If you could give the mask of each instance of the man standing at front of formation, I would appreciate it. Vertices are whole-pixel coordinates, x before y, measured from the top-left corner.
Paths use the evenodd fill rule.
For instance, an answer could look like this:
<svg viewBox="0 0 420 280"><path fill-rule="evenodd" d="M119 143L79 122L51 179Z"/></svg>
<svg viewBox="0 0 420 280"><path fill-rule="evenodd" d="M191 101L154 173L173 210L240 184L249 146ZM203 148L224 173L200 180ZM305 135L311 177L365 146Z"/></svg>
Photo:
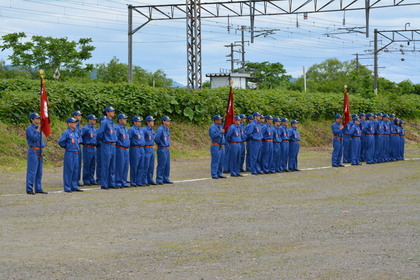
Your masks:
<svg viewBox="0 0 420 280"><path fill-rule="evenodd" d="M156 134L155 141L158 146L157 154L158 160L157 173L156 178L156 182L158 185L167 184L174 184L169 178L170 172L170 132L169 128L172 120L168 116L164 116L162 119L163 124L157 129Z"/></svg>
<svg viewBox="0 0 420 280"><path fill-rule="evenodd" d="M112 119L115 115L115 109L111 106L107 106L105 110L106 117L104 119L101 123L101 125L97 131L98 138L101 140L101 179L101 189L107 190L110 188L115 188L115 173L116 151L116 146L117 138L114 125Z"/></svg>
<svg viewBox="0 0 420 280"><path fill-rule="evenodd" d="M289 130L289 138L290 136L289 145L289 171L301 171L298 167L298 155L300 148L300 135L298 130L298 126L299 122L296 120L292 120L291 123L291 127Z"/></svg>
<svg viewBox="0 0 420 280"><path fill-rule="evenodd" d="M344 166L341 162L343 154L343 130L344 126L342 124L342 116L338 114L335 117L335 121L332 125L331 127L333 135L333 143L332 162L332 166L335 167L344 167Z"/></svg>
<svg viewBox="0 0 420 280"><path fill-rule="evenodd" d="M74 191L79 192L83 191L79 189L78 184L80 148L80 134L77 132L76 127L77 120L74 118L67 119L68 129L64 131L59 140L58 143L61 147L65 149L64 160L63 173L64 191L69 193Z"/></svg>
<svg viewBox="0 0 420 280"><path fill-rule="evenodd" d="M27 154L27 162L26 185L26 193L32 195L36 193L46 194L48 193L43 191L41 182L42 178L43 164L43 150L46 146L44 141L42 137L41 126L41 118L38 113L33 112L29 116L31 125L26 128L26 135L27 143L29 147Z"/></svg>
<svg viewBox="0 0 420 280"><path fill-rule="evenodd" d="M249 150L249 154L250 160L249 160L251 175L257 175L262 172L258 163L258 160L260 156L262 144L262 140L263 136L261 130L260 117L261 115L257 112L252 113L254 120L247 125L245 129L245 133L248 140Z"/></svg>
<svg viewBox="0 0 420 280"><path fill-rule="evenodd" d="M117 119L118 123L115 130L116 130L117 141L116 146L116 174L115 178L116 184L115 183L116 188L123 188L128 187L127 183L129 162L129 153L130 141L128 131L126 127L128 117L124 114L118 114Z"/></svg>
<svg viewBox="0 0 420 280"><path fill-rule="evenodd" d="M241 132L240 124L241 120L241 117L237 115L234 119L235 122L229 127L226 135L226 139L229 144L229 168L231 177L241 177L244 176L240 174L241 150L241 146L243 139Z"/></svg>
<svg viewBox="0 0 420 280"><path fill-rule="evenodd" d="M153 179L155 159L154 154L155 133L153 128L155 119L153 116L147 116L144 120L148 123L143 129L145 139L144 158L145 156L144 163L143 180L146 186L151 185L157 185Z"/></svg>
<svg viewBox="0 0 420 280"><path fill-rule="evenodd" d="M222 126L222 119L220 115L214 115L213 118L213 123L209 129L209 136L211 140L211 145L210 149L211 155L211 177L214 179L225 178L222 173L223 166L223 162L221 160L224 144L225 139L224 134L225 132Z"/></svg>
<svg viewBox="0 0 420 280"><path fill-rule="evenodd" d="M95 126L97 119L95 115L92 114L87 117L88 123L81 131L81 136L83 144L83 181L85 186L92 185L96 184L94 177L96 162L96 153L97 139L96 130Z"/></svg>
<svg viewBox="0 0 420 280"><path fill-rule="evenodd" d="M83 144L82 139L82 128L83 128L80 123L83 115L80 110L75 110L72 114L73 118L77 121L75 130L78 135L80 140L80 144ZM78 181L78 185L80 184L80 180L82 171L82 154L79 154L79 162Z"/></svg>

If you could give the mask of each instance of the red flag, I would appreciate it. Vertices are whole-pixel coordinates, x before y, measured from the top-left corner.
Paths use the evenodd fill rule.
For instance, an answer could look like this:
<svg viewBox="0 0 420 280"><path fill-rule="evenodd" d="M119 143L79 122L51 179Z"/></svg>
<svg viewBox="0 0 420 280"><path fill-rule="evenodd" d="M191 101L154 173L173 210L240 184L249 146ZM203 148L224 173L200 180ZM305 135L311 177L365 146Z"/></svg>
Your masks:
<svg viewBox="0 0 420 280"><path fill-rule="evenodd" d="M233 88L231 85L230 88L228 103L226 111L224 127L226 133L228 129L234 122L234 103L233 92Z"/></svg>
<svg viewBox="0 0 420 280"><path fill-rule="evenodd" d="M349 98L348 94L347 87L345 87L344 94L344 98L343 119L343 126L347 126L346 125L350 120L350 111Z"/></svg>
<svg viewBox="0 0 420 280"><path fill-rule="evenodd" d="M50 125L50 120L48 112L48 100L47 93L45 87L44 81L41 77L41 99L40 106L41 126L41 131L47 136L51 134L52 133Z"/></svg>

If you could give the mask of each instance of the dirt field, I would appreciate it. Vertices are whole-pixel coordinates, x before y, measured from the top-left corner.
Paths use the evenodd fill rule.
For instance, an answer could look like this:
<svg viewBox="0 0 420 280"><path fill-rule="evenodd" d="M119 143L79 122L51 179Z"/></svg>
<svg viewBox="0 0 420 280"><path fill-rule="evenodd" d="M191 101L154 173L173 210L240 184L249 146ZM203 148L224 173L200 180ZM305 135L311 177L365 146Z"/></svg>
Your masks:
<svg viewBox="0 0 420 280"><path fill-rule="evenodd" d="M172 179L177 183L170 185L104 191L96 186L81 193L62 193L62 169L44 170L44 189L52 194L31 196L24 194L25 173L0 172L0 212L1 216L0 239L0 279L400 279L420 279L420 160L416 160L341 168L326 168L330 163L330 150L303 150L300 157L301 172L287 173L215 180L209 179L209 158L172 161ZM420 158L420 147L414 145L407 150L407 158Z"/></svg>

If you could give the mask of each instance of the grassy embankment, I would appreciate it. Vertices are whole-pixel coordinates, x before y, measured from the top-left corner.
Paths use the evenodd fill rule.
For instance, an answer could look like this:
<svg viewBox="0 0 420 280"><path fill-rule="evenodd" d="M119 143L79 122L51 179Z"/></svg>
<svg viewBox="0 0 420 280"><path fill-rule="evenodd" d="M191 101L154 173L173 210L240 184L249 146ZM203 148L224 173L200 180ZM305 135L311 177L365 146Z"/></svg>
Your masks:
<svg viewBox="0 0 420 280"><path fill-rule="evenodd" d="M173 122L171 131L172 141L172 158L193 158L209 156L209 148L208 125L195 125ZM26 153L27 147L25 135L25 127L9 126L0 122L0 153L0 170L25 170L26 166ZM321 121L306 121L301 123L299 128L302 140L301 145L305 148L322 148L329 147L331 141L330 120L323 120ZM57 141L61 134L66 128L66 124L63 122L53 121L53 128L54 134L48 138L47 142L48 148L45 149L45 167L62 166L63 150L58 146ZM408 143L415 143L420 146L420 120L407 121L407 135L406 139Z"/></svg>

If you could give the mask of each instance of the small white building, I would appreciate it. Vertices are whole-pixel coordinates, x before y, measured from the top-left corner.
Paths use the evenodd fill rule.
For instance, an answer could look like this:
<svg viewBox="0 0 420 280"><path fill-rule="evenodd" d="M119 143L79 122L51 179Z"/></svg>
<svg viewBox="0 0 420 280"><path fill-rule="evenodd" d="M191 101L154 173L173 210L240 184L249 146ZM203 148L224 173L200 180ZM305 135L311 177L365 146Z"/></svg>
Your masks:
<svg viewBox="0 0 420 280"><path fill-rule="evenodd" d="M247 82L246 79L251 77L251 75L247 73L217 73L213 74L206 74L206 77L210 77L210 88L225 87L230 86L230 80L232 80L234 84L232 84L234 88L244 88L244 90L247 86Z"/></svg>

